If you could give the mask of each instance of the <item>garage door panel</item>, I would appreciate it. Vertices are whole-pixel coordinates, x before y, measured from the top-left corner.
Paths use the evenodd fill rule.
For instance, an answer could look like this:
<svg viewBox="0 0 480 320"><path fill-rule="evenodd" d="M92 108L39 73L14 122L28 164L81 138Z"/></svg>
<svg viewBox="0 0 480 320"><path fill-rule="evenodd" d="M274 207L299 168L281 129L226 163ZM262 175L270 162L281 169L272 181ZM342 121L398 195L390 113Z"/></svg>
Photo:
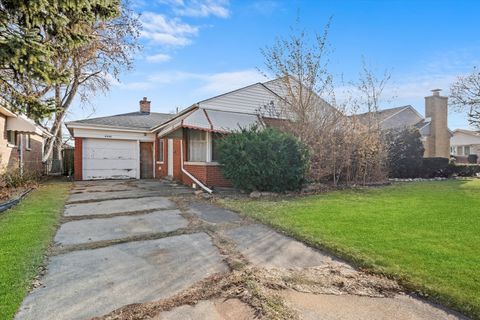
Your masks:
<svg viewBox="0 0 480 320"><path fill-rule="evenodd" d="M84 169L97 170L114 169L118 170L120 169L137 170L137 160L115 159L91 159L84 165Z"/></svg>
<svg viewBox="0 0 480 320"><path fill-rule="evenodd" d="M88 138L84 140L83 149L83 178L87 180L96 179L121 179L136 178L139 163L138 156L137 141L119 140L95 139Z"/></svg>

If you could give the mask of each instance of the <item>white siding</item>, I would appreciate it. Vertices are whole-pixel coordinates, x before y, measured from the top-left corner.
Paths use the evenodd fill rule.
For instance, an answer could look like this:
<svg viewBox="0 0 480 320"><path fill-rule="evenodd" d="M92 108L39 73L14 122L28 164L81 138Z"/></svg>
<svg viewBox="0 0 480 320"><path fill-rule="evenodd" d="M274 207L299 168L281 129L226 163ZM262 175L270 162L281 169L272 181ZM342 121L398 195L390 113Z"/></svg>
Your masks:
<svg viewBox="0 0 480 320"><path fill-rule="evenodd" d="M261 84L255 84L250 86L222 95L199 102L199 106L206 109L226 111L251 114L257 114L259 108L271 103L272 100L276 104L278 97L268 90Z"/></svg>
<svg viewBox="0 0 480 320"><path fill-rule="evenodd" d="M135 132L122 131L118 130L104 129L75 128L74 128L74 136L77 137L87 138L110 139L133 140L138 140L144 142L151 142L155 141L155 135L151 133Z"/></svg>

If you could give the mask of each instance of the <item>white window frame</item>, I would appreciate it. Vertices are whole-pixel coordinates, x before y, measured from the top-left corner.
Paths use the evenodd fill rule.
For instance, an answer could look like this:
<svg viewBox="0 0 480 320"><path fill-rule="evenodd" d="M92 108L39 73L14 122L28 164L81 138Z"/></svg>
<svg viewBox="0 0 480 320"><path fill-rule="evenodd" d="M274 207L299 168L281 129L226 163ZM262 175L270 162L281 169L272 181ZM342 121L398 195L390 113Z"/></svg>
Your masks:
<svg viewBox="0 0 480 320"><path fill-rule="evenodd" d="M218 162L212 160L213 144L212 132L205 132L206 136L206 146L205 150L206 154L205 157L206 161L192 161L190 157L190 141L188 141L188 146L187 144L188 152L188 156L187 161L185 161L186 164L199 165L218 165Z"/></svg>
<svg viewBox="0 0 480 320"><path fill-rule="evenodd" d="M23 135L25 136L25 148L27 151L31 151L31 136L32 135L28 134Z"/></svg>
<svg viewBox="0 0 480 320"><path fill-rule="evenodd" d="M159 158L157 159L157 163L162 164L164 163L165 159L164 160L165 155L164 148L164 144L165 142L163 138L160 138L159 141Z"/></svg>
<svg viewBox="0 0 480 320"><path fill-rule="evenodd" d="M192 131L189 131L188 134L187 149L188 147L188 157L187 162L192 163L204 163L208 162L209 158L212 158L208 156L209 146L209 133L204 131L199 130L195 130L195 132L200 132L200 133L205 135L205 140L201 140L206 142L205 143L205 154L206 152L204 159L206 160L192 160L191 156L192 156L192 149L191 143L192 139L190 137Z"/></svg>
<svg viewBox="0 0 480 320"><path fill-rule="evenodd" d="M12 130L7 130L7 146L12 147L17 147L18 139L18 134L16 134L16 131ZM11 134L13 134L13 138L14 142L12 144L11 139Z"/></svg>

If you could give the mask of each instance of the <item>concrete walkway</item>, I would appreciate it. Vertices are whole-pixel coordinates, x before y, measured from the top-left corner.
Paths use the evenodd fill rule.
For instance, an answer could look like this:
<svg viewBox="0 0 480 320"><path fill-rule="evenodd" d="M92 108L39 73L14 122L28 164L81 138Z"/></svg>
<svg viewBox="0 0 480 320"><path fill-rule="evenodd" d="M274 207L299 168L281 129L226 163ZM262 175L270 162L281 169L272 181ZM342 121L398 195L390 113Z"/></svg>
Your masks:
<svg viewBox="0 0 480 320"><path fill-rule="evenodd" d="M402 293L395 283L359 272L343 262L261 225L241 217L234 213L195 198L191 189L168 182L156 181L116 181L77 182L72 190L61 225L55 237L55 245L40 286L32 290L21 306L15 319L87 319L111 313L108 319L123 319L134 313L137 318L172 319L250 319L275 312L284 315L279 318L321 319L460 319L461 316ZM280 308L273 311L267 308L269 298L281 299ZM253 282L259 282L254 285L257 294L248 294ZM242 281L251 281L243 289Z"/></svg>

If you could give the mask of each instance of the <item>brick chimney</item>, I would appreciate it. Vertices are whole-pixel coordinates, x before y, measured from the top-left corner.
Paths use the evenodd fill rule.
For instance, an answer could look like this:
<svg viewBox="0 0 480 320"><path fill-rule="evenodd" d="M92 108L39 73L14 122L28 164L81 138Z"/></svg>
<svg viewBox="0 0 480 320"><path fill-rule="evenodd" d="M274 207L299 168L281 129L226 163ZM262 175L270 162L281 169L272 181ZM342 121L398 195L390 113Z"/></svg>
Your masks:
<svg viewBox="0 0 480 320"><path fill-rule="evenodd" d="M139 102L140 106L140 112L145 113L150 113L150 107L151 101L149 101L148 102L147 97L143 97L143 99Z"/></svg>
<svg viewBox="0 0 480 320"><path fill-rule="evenodd" d="M431 96L425 97L425 115L426 119L430 119L430 133L425 142L425 157L441 157L450 158L450 134L448 128L448 97L440 96L441 89L434 89Z"/></svg>

